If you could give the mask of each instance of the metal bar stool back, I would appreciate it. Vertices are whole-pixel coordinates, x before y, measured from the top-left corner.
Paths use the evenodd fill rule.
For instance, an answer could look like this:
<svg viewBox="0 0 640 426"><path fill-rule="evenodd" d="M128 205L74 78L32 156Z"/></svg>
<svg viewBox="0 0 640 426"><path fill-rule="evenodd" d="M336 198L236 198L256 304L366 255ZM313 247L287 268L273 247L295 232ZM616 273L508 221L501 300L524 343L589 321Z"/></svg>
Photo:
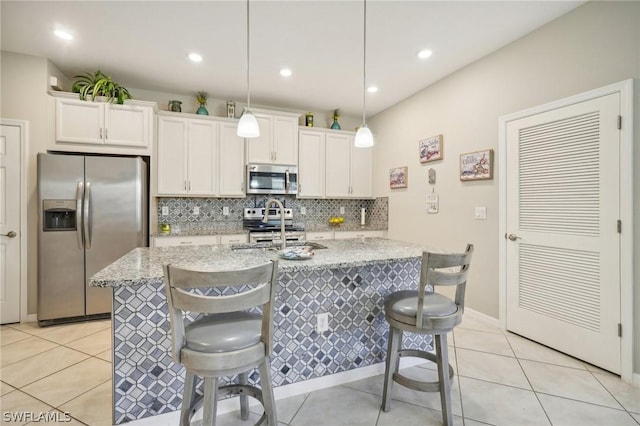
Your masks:
<svg viewBox="0 0 640 426"><path fill-rule="evenodd" d="M264 413L255 425L261 424L266 420L268 425L277 426L274 397L271 382L269 357L272 351L272 319L277 277L278 261L273 261L244 269L228 271L195 271L167 265L163 266L172 333L172 355L175 362L183 365L186 370L181 416L181 426L188 426L197 410L203 406L203 425L215 425L218 399L222 396L240 395L241 419L248 419L248 395L258 399L264 407ZM204 295L198 290L212 287L234 287L235 293L227 295ZM260 376L261 389L248 384L248 372L257 366ZM220 387L217 378L238 374L239 383ZM198 397L196 393L196 375L204 378L204 396ZM185 319L185 313L202 314L189 324ZM262 308L261 315L253 308Z"/></svg>
<svg viewBox="0 0 640 426"><path fill-rule="evenodd" d="M394 292L385 298L385 318L390 326L385 372L382 408L385 412L390 410L393 382L397 382L406 387L416 390L428 392L440 392L443 420L444 425L451 425L453 421L451 409L451 379L454 373L448 359L447 334L462 321L467 277L474 245L468 244L464 253L454 254L435 253L426 251L422 254L421 272L417 290L405 290ZM438 364L438 382L425 382L409 378L399 373L400 358L404 356L424 358ZM436 355L421 349L402 348L403 332L434 335ZM436 286L456 286L454 300L435 292Z"/></svg>

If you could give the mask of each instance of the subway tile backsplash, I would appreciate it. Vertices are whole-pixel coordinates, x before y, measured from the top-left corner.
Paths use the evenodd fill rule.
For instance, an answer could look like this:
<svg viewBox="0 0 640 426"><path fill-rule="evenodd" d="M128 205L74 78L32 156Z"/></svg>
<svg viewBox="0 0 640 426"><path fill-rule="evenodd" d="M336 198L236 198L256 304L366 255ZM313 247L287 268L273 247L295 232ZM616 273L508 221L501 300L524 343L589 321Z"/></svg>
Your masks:
<svg viewBox="0 0 640 426"><path fill-rule="evenodd" d="M158 224L169 223L173 230L184 232L191 230L218 232L242 231L242 223L243 209L247 207L263 207L268 198L263 196L249 196L243 199L233 198L186 198L182 197L170 198L157 198L157 210ZM303 225L307 231L326 229L330 216L342 216L346 219L341 229L354 229L360 226L360 216L361 208L366 208L366 227L370 229L387 229L388 213L388 197L383 197L371 200L333 199L298 199L293 196L275 196L288 208L293 208L295 225ZM168 215L162 215L162 207L168 208ZM223 215L223 207L228 207L229 215ZM345 214L340 214L340 207L345 208ZM194 207L199 209L199 214L194 214ZM303 206L306 210L306 214L300 214Z"/></svg>

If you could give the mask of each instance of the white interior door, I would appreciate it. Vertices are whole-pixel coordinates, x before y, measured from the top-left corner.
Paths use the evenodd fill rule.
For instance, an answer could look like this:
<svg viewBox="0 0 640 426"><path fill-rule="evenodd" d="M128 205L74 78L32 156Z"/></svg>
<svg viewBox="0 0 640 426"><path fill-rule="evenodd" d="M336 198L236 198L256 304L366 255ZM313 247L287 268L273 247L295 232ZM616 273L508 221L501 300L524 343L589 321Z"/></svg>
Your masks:
<svg viewBox="0 0 640 426"><path fill-rule="evenodd" d="M613 372L620 373L621 341L617 331L620 323L620 235L617 227L620 216L620 170L618 117L620 113L620 93L615 93L508 122L506 130L507 235L507 329Z"/></svg>
<svg viewBox="0 0 640 426"><path fill-rule="evenodd" d="M19 235L20 229L20 169L21 165L20 154L20 146L21 140L20 127L16 126L2 125L0 132L0 320L2 324L20 322L20 239Z"/></svg>

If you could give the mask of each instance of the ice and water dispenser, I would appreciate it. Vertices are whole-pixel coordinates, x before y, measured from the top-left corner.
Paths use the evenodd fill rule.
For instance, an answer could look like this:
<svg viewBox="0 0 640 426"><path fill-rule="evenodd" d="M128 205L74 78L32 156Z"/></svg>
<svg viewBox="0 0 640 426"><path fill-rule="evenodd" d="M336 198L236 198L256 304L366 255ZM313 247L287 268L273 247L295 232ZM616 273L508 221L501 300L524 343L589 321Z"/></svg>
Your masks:
<svg viewBox="0 0 640 426"><path fill-rule="evenodd" d="M71 200L43 200L43 231L74 231L77 229L76 216L77 203L75 199Z"/></svg>

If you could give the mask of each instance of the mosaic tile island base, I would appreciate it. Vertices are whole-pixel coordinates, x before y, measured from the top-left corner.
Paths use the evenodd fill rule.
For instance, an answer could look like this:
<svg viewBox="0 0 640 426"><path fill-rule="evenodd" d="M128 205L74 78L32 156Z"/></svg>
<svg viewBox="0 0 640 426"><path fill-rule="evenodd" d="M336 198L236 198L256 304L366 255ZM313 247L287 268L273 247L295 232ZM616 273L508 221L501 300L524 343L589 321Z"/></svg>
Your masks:
<svg viewBox="0 0 640 426"><path fill-rule="evenodd" d="M384 296L397 290L415 288L419 275L421 253L429 247L380 238L323 241L328 249L317 249L312 259L301 261L280 259L274 319L274 348L271 360L273 387L281 386L383 362L385 358L388 329L383 312ZM161 266L168 263L187 268L206 270L236 269L264 262L278 256L272 251L254 253L235 251L228 245L213 246L142 248L135 249L92 277L91 286L113 287L113 382L114 424L180 410L184 376L183 367L173 362L170 352L170 328ZM329 330L321 334L316 332L316 313L329 312ZM430 347L430 336L408 336L404 337L406 344ZM259 383L258 372L251 372L250 381Z"/></svg>

